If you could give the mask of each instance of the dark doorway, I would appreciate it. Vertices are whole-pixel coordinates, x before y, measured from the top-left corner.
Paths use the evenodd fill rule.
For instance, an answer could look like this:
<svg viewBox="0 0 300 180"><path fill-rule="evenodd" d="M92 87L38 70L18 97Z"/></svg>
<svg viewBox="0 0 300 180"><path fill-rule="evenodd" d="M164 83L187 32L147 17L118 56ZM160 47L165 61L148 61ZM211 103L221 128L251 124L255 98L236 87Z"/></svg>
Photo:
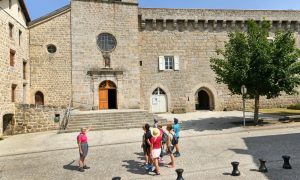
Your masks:
<svg viewBox="0 0 300 180"><path fill-rule="evenodd" d="M13 135L14 123L13 116L15 115L11 114L7 114L3 116L3 134L6 135Z"/></svg>
<svg viewBox="0 0 300 180"><path fill-rule="evenodd" d="M198 109L196 110L210 110L210 105L209 96L207 92L203 90L202 90L198 92Z"/></svg>
<svg viewBox="0 0 300 180"><path fill-rule="evenodd" d="M109 89L108 92L108 108L111 109L117 109L117 98L116 98L117 96L116 89Z"/></svg>

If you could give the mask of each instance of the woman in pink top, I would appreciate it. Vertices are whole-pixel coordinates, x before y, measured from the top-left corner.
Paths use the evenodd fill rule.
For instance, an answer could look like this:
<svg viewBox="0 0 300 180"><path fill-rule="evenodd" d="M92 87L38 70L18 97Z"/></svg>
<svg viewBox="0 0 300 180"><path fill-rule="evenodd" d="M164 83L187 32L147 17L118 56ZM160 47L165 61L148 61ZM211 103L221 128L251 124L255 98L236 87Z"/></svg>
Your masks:
<svg viewBox="0 0 300 180"><path fill-rule="evenodd" d="M155 127L152 131L152 136L150 140L151 144L151 156L152 156L155 168L155 171L157 175L160 175L160 171L158 163L158 160L160 156L161 152L162 138L160 134L160 130L156 128Z"/></svg>
<svg viewBox="0 0 300 180"><path fill-rule="evenodd" d="M80 156L79 165L79 170L80 172L84 172L84 169L88 169L90 168L85 165L85 159L88 153L88 140L86 134L90 129L91 128L85 129L87 128L81 128L81 132L80 133L77 137L77 141L79 149Z"/></svg>

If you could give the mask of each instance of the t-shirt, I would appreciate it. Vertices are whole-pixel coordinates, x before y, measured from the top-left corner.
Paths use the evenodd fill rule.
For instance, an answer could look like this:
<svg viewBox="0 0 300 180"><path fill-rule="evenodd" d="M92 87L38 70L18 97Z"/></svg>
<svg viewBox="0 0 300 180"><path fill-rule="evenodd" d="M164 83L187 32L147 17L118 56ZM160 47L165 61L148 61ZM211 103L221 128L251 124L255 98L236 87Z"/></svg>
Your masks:
<svg viewBox="0 0 300 180"><path fill-rule="evenodd" d="M77 142L80 143L87 143L87 139L88 141L86 134L87 133L80 133L77 137Z"/></svg>
<svg viewBox="0 0 300 180"><path fill-rule="evenodd" d="M170 142L170 146L173 146L172 141L174 134L170 132L167 132L168 137Z"/></svg>
<svg viewBox="0 0 300 180"><path fill-rule="evenodd" d="M177 138L179 138L180 126L179 124L175 124L174 126L173 124L173 129L175 133Z"/></svg>
<svg viewBox="0 0 300 180"><path fill-rule="evenodd" d="M161 149L162 137L160 136L156 137L151 137L150 141L151 143L152 145L153 143L153 149Z"/></svg>
<svg viewBox="0 0 300 180"><path fill-rule="evenodd" d="M150 129L148 132L147 130L144 136L145 136L145 146L146 148L150 148L150 146L147 142L148 138L150 140L152 136Z"/></svg>

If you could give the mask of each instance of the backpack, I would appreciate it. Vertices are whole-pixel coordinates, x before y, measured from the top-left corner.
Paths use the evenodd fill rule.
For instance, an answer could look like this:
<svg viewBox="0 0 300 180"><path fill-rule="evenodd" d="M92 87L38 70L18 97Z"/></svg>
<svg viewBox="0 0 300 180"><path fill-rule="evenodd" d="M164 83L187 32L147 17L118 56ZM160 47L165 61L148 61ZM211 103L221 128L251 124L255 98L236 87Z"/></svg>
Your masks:
<svg viewBox="0 0 300 180"><path fill-rule="evenodd" d="M173 135L172 141L171 139L171 144L174 145L178 144L178 140L175 134L171 134Z"/></svg>
<svg viewBox="0 0 300 180"><path fill-rule="evenodd" d="M167 142L168 138L168 137L167 133L163 132L162 139L162 143L165 144Z"/></svg>

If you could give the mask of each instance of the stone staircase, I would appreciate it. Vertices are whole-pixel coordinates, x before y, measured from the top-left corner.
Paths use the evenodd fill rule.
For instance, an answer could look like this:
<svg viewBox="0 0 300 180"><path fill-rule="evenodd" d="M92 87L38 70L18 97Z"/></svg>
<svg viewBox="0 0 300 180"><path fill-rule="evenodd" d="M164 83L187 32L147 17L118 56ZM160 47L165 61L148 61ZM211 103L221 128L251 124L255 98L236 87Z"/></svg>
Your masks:
<svg viewBox="0 0 300 180"><path fill-rule="evenodd" d="M64 130L60 130L59 133L78 132L81 127L87 127L92 126L92 131L101 130L121 129L134 128L141 128L145 123L149 123L152 127L154 122L152 118L156 118L162 125L167 125L167 120L160 117L156 115L153 115L143 110L106 110L102 111L75 111L71 113L70 119L67 128Z"/></svg>

